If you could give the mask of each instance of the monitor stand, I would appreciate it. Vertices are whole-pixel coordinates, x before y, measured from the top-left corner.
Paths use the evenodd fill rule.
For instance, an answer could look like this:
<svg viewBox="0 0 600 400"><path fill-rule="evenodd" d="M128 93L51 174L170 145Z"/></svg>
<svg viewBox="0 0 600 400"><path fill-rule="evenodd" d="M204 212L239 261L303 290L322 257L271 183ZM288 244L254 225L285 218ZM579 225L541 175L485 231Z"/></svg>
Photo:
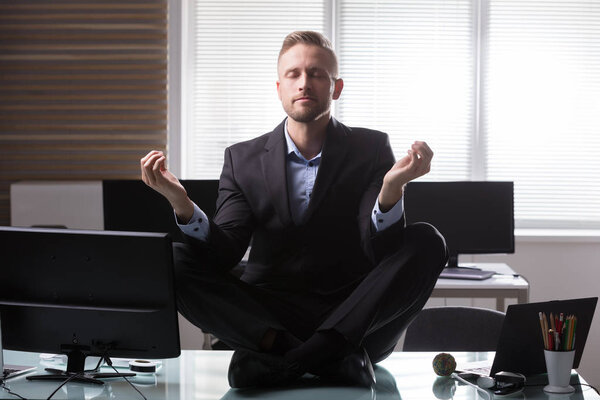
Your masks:
<svg viewBox="0 0 600 400"><path fill-rule="evenodd" d="M84 352L79 349L73 349L67 353L67 367L66 371L53 368L45 368L45 371L50 372L50 374L35 375L27 376L27 380L63 380L70 379L75 382L90 383L101 385L105 383L101 379L105 378L126 377L132 377L136 375L135 373L126 373L112 372L104 373L98 372L101 362L107 357L102 357L94 370L85 371L85 360L86 356Z"/></svg>
<svg viewBox="0 0 600 400"><path fill-rule="evenodd" d="M452 254L452 252L449 256L448 262L447 263L446 268L458 268L458 254Z"/></svg>

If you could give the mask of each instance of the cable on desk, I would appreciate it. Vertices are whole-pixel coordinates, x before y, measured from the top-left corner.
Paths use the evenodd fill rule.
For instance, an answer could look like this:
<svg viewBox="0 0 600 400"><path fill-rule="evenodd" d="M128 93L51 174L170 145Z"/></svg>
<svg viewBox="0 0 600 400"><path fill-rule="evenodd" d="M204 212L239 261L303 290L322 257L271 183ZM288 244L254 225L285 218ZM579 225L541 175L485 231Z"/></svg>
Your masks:
<svg viewBox="0 0 600 400"><path fill-rule="evenodd" d="M482 393L485 394L488 399L489 400L493 399L490 393L484 389L470 382L469 382L461 377L456 373L452 373L451 376L453 378L460 381L465 384L472 387L477 391Z"/></svg>
<svg viewBox="0 0 600 400"><path fill-rule="evenodd" d="M139 389L128 380L126 376L122 375L123 379L126 379L124 380L139 393L144 400L148 400L147 399ZM113 365L113 364L109 357L107 356L105 356L103 357L107 364L118 374L120 374L119 373Z"/></svg>
<svg viewBox="0 0 600 400"><path fill-rule="evenodd" d="M6 385L5 381L2 379L0 379L0 387L6 391L6 392L23 400L27 400L26 398L16 393L11 391Z"/></svg>
<svg viewBox="0 0 600 400"><path fill-rule="evenodd" d="M82 373L75 373L70 376L59 385L50 395L47 399L48 400L50 400L56 393L59 390L67 383L72 380L76 378L84 376L84 374Z"/></svg>
<svg viewBox="0 0 600 400"><path fill-rule="evenodd" d="M589 384L582 383L579 383L575 385L586 386L587 386L591 388L599 395L600 395L600 393L598 389L594 386Z"/></svg>

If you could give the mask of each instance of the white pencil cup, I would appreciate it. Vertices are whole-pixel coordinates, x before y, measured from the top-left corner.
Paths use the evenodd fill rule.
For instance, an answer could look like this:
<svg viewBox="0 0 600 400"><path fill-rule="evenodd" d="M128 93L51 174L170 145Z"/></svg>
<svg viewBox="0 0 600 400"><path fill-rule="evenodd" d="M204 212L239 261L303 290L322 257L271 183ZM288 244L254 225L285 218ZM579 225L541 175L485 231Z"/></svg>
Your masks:
<svg viewBox="0 0 600 400"><path fill-rule="evenodd" d="M572 367L574 362L575 350L569 351L556 351L544 350L544 351L549 383L543 390L549 393L572 393L575 389L569 385L570 381Z"/></svg>

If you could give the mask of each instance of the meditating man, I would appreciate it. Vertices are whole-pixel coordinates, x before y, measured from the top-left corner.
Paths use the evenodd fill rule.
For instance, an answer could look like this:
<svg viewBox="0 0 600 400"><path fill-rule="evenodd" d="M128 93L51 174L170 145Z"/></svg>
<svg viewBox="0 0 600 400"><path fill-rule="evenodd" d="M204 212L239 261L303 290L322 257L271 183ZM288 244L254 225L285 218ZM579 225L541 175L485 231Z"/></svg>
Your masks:
<svg viewBox="0 0 600 400"><path fill-rule="evenodd" d="M344 84L338 76L338 63L330 42L321 34L309 31L290 33L284 40L277 63L277 93L288 117L271 132L227 148L220 180L216 214L211 221L193 202L175 176L167 170L165 154L153 150L141 159L142 177L145 183L163 195L172 204L179 226L185 234L187 243L174 245L175 277L179 311L191 322L235 349L228 374L231 387L247 387L285 385L308 373L346 384L368 386L376 382L372 366L389 355L409 322L424 306L447 259L445 240L430 224L419 223L406 226L402 199L406 183L429 172L433 153L425 142L415 141L401 159L396 163L386 134L375 130L345 126L330 115L331 102L340 98ZM251 242L249 258L240 279L229 272L243 257Z"/></svg>

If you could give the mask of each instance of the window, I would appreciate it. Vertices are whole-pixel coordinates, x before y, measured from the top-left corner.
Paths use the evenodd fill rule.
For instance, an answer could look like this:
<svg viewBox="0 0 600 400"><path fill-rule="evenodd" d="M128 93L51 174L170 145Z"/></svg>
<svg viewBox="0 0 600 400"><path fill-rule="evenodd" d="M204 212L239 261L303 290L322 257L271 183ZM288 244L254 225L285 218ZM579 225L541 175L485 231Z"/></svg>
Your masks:
<svg viewBox="0 0 600 400"><path fill-rule="evenodd" d="M600 33L600 3L596 1L520 1L489 1L484 32L485 50L482 66L482 137L487 141L485 158L487 162L486 177L492 180L515 180L515 217L520 227L552 227L571 228L600 227Z"/></svg>
<svg viewBox="0 0 600 400"><path fill-rule="evenodd" d="M184 123L182 169L185 178L218 178L225 146L266 133L285 117L275 91L277 53L284 35L296 29L320 30L334 41L345 86L341 99L334 103L334 116L349 125L379 129L388 133L397 158L402 157L412 140L428 140L435 152L433 169L426 180L515 180L515 207L517 227L600 228L600 147L600 21L600 5L594 1L463 0L381 1L339 0L241 2L188 0L190 10L184 57Z"/></svg>
<svg viewBox="0 0 600 400"><path fill-rule="evenodd" d="M223 162L224 149L231 144L252 138L271 131L285 116L276 93L276 62L282 39L293 30L308 29L322 32L326 30L326 5L324 0L291 1L271 0L248 2L215 0L190 2L190 25L187 49L191 58L187 83L184 76L184 90L188 92L187 134L183 135L183 173L187 178L214 179L219 177Z"/></svg>

